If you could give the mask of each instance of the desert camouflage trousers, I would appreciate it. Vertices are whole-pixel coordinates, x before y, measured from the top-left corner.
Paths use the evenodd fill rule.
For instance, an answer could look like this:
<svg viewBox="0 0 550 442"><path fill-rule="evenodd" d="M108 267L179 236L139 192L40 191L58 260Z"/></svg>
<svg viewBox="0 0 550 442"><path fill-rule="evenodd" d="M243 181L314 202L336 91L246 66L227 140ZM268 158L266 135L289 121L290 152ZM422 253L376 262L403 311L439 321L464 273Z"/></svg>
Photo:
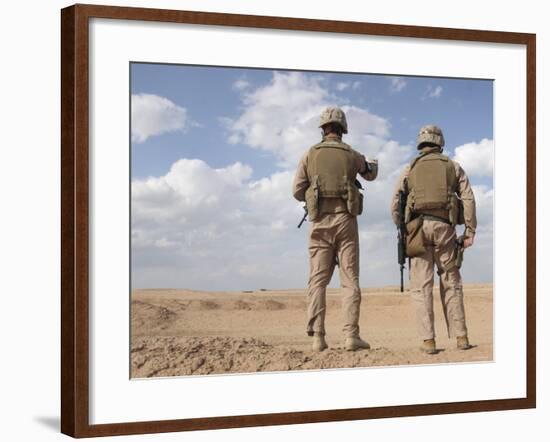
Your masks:
<svg viewBox="0 0 550 442"><path fill-rule="evenodd" d="M329 213L325 214L317 221L310 224L309 247L310 269L308 297L308 309L307 332L310 336L316 333L325 334L326 296L326 288L332 277L336 263L338 263L340 280L343 293L342 303L343 319L343 330L346 337L359 336L359 322L361 295L359 284L359 249L358 226L356 217L346 212L333 214Z"/></svg>
<svg viewBox="0 0 550 442"><path fill-rule="evenodd" d="M424 340L435 339L433 297L434 275L434 266L437 267L440 281L440 297L449 336L467 336L463 297L462 279L459 269L453 265L456 258L456 233L453 227L443 222L432 220L424 220L423 229L427 251L423 255L411 259L410 275L411 279L411 298L416 314L417 327L420 338Z"/></svg>

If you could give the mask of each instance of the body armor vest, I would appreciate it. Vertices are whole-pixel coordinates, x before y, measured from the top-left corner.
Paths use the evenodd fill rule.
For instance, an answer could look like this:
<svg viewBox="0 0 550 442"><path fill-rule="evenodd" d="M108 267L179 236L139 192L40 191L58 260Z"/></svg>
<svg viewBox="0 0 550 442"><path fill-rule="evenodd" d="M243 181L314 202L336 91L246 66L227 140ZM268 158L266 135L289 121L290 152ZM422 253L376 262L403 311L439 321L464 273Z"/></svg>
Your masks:
<svg viewBox="0 0 550 442"><path fill-rule="evenodd" d="M409 172L407 208L409 213L406 218L411 219L419 215L430 215L444 220L454 225L460 223L460 203L456 194L457 184L456 171L453 163L447 156L440 153L432 152L418 156L411 164Z"/></svg>
<svg viewBox="0 0 550 442"><path fill-rule="evenodd" d="M311 186L306 191L306 203L309 215L311 221L315 221L322 212L334 213L347 211L353 215L359 215L362 211L362 194L354 183L358 171L356 161L350 146L338 140L325 139L320 143L312 147L309 152L307 171Z"/></svg>

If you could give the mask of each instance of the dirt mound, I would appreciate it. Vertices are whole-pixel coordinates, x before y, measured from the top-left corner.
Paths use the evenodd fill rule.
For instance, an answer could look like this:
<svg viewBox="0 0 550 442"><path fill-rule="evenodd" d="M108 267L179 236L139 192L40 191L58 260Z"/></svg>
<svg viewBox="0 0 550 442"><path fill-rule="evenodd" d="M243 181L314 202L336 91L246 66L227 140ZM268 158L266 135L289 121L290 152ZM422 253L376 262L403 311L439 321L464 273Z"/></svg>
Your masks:
<svg viewBox="0 0 550 442"><path fill-rule="evenodd" d="M220 304L214 301L208 300L201 300L193 304L196 306L198 306L198 310L215 310L220 309Z"/></svg>
<svg viewBox="0 0 550 442"><path fill-rule="evenodd" d="M163 306L137 300L133 300L132 303L132 331L139 334L155 332L157 330L164 330L174 323L177 318L177 314L172 310Z"/></svg>
<svg viewBox="0 0 550 442"><path fill-rule="evenodd" d="M232 309L235 310L245 310L249 311L252 310L252 305L249 303L245 301L241 300L236 300L232 305Z"/></svg>
<svg viewBox="0 0 550 442"><path fill-rule="evenodd" d="M253 338L203 337L156 337L152 338L140 337L135 340L132 346L132 377L199 375L235 372L244 373L248 372L279 371L349 367L373 366L376 359L384 359L393 354L390 350L380 348L368 351L348 352L341 348L330 349L321 353L302 351L289 347L274 346Z"/></svg>
<svg viewBox="0 0 550 442"><path fill-rule="evenodd" d="M138 317L144 320L163 321L168 321L174 318L177 315L174 311L163 306L148 303L142 301L136 300L132 302L132 317Z"/></svg>
<svg viewBox="0 0 550 442"><path fill-rule="evenodd" d="M258 302L258 309L265 310L273 311L276 310L281 310L286 309L286 305L282 302L277 301L269 299L265 300L262 300Z"/></svg>

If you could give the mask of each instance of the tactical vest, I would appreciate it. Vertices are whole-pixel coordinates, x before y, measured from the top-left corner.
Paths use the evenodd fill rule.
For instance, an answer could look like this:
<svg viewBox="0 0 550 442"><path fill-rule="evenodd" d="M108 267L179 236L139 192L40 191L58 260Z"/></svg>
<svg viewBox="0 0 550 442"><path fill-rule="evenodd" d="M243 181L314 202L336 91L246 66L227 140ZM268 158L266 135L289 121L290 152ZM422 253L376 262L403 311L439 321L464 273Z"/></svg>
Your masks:
<svg viewBox="0 0 550 442"><path fill-rule="evenodd" d="M358 171L356 162L350 146L338 140L326 139L311 148L308 155L307 172L311 184L306 191L306 203L310 221L316 221L322 212L336 213L342 211L347 211L355 216L362 212L362 194L354 183Z"/></svg>
<svg viewBox="0 0 550 442"><path fill-rule="evenodd" d="M460 202L456 194L457 186L456 170L452 161L444 154L433 152L419 155L410 165L409 174L407 183L408 191L406 221L418 215L430 215L444 220L453 225L463 223L460 217Z"/></svg>

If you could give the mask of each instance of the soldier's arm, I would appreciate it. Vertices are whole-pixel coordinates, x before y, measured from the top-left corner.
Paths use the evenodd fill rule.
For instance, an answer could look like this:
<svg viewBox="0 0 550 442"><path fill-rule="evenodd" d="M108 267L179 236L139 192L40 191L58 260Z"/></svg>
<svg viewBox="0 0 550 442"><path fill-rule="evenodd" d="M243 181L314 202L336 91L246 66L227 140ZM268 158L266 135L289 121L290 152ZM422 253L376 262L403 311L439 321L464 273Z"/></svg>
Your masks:
<svg viewBox="0 0 550 442"><path fill-rule="evenodd" d="M355 151L357 164L358 164L358 172L364 179L368 181L372 181L376 179L378 172L378 162L376 159L370 160L360 153Z"/></svg>
<svg viewBox="0 0 550 442"><path fill-rule="evenodd" d="M476 208L475 197L468 178L465 172L459 164L455 162L455 166L457 173L457 193L463 203L465 226L465 238L470 239L474 238L477 226Z"/></svg>
<svg viewBox="0 0 550 442"><path fill-rule="evenodd" d="M391 214L394 224L398 225L399 221L399 191L406 191L405 184L409 174L409 165L407 165L400 175L397 182L392 196L391 207Z"/></svg>
<svg viewBox="0 0 550 442"><path fill-rule="evenodd" d="M293 197L299 201L305 201L305 193L310 184L307 174L307 152L301 159L296 172L293 185Z"/></svg>

